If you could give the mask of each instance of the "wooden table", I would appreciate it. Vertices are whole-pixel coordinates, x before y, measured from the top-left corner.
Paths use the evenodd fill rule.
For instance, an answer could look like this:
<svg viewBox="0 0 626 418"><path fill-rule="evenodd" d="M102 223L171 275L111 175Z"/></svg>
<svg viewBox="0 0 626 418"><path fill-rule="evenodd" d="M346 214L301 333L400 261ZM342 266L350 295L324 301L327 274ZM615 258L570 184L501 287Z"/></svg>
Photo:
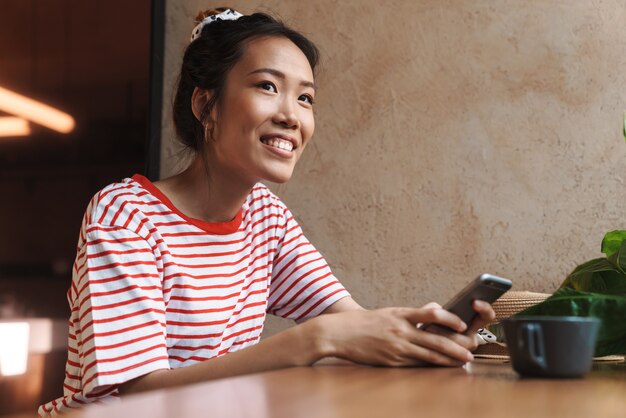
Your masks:
<svg viewBox="0 0 626 418"><path fill-rule="evenodd" d="M395 369L363 367L348 365L323 365L306 368L295 368L227 379L173 389L156 391L129 397L119 404L102 407L86 408L75 416L86 418L133 417L177 417L224 417L285 418L308 417L322 418L345 417L566 417L626 417L626 363L595 364L593 372L581 379L520 379L507 363L478 361L463 368L431 368Z"/></svg>

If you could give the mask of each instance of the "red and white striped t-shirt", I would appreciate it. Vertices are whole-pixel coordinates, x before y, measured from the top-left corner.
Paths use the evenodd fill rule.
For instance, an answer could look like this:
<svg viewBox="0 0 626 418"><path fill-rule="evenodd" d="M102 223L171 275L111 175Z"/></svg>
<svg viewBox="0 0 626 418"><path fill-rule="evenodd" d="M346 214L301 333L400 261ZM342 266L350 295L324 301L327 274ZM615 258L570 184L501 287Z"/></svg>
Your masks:
<svg viewBox="0 0 626 418"><path fill-rule="evenodd" d="M104 402L117 397L117 385L156 370L182 367L244 348L259 342L266 312L299 321L315 316L348 294L332 273L324 259L306 238L286 206L262 183L255 186L235 218L228 223L209 223L186 217L145 177L136 175L119 183L110 185L94 196L87 209L81 229L71 287L68 292L71 314L69 325L69 346L63 397L41 406L38 413L44 416L92 402Z"/></svg>

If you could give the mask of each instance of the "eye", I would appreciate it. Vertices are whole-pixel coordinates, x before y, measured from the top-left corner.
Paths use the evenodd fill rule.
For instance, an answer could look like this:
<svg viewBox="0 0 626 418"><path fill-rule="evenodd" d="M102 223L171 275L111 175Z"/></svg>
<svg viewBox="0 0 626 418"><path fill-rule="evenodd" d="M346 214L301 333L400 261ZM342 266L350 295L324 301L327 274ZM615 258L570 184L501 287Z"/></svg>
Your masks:
<svg viewBox="0 0 626 418"><path fill-rule="evenodd" d="M304 94L300 96L299 96L298 100L300 100L312 105L314 104L314 100L312 96L309 94Z"/></svg>
<svg viewBox="0 0 626 418"><path fill-rule="evenodd" d="M276 87L273 83L269 82L264 82L257 84L257 88L258 87L264 90L272 92L276 92L277 91Z"/></svg>

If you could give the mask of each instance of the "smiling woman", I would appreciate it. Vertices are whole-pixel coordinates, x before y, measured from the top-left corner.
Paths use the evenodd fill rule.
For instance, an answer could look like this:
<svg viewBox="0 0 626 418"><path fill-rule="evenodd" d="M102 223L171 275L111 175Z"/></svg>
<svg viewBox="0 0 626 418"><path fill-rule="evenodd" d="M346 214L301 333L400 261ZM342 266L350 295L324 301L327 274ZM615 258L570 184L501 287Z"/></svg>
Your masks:
<svg viewBox="0 0 626 418"><path fill-rule="evenodd" d="M291 177L294 167L312 136L314 129L313 105L314 89L312 70L303 52L289 39L274 37L261 37L248 42L242 57L227 75L221 100L204 121L205 130L211 135L212 143L206 160L209 167L230 172L228 189L239 188L247 191L258 181L286 182ZM209 90L196 89L192 97L192 108L197 119L202 120L204 111L213 93ZM225 214L226 218L233 214Z"/></svg>
<svg viewBox="0 0 626 418"><path fill-rule="evenodd" d="M469 325L437 306L367 311L355 302L333 274L325 260L304 235L287 206L260 181L286 182L314 133L315 69L318 53L311 41L264 13L243 16L230 9L216 9L200 15L184 57L174 107L174 118L179 138L196 156L187 169L176 175L153 183L139 174L107 187L93 197L83 218L69 299L71 307L70 333L64 397L40 407L41 416L57 413L90 402L105 401L130 393L285 367L310 365L329 355L363 363L389 366L460 365L472 359L470 351L477 344L473 332L494 316L489 304L475 302L478 319ZM266 313L294 320L300 324L260 342ZM437 323L455 331L430 332L416 328L420 322Z"/></svg>

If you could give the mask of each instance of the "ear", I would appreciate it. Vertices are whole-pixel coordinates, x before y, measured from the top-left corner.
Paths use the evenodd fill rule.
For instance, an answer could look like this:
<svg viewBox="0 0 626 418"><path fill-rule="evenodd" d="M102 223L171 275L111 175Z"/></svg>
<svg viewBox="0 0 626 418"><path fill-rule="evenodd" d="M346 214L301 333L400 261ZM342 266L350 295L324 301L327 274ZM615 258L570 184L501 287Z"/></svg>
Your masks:
<svg viewBox="0 0 626 418"><path fill-rule="evenodd" d="M209 115L205 113L207 105L213 94L208 90L203 89L196 87L192 94L191 103L192 107L192 111L197 120L203 125L208 121Z"/></svg>

